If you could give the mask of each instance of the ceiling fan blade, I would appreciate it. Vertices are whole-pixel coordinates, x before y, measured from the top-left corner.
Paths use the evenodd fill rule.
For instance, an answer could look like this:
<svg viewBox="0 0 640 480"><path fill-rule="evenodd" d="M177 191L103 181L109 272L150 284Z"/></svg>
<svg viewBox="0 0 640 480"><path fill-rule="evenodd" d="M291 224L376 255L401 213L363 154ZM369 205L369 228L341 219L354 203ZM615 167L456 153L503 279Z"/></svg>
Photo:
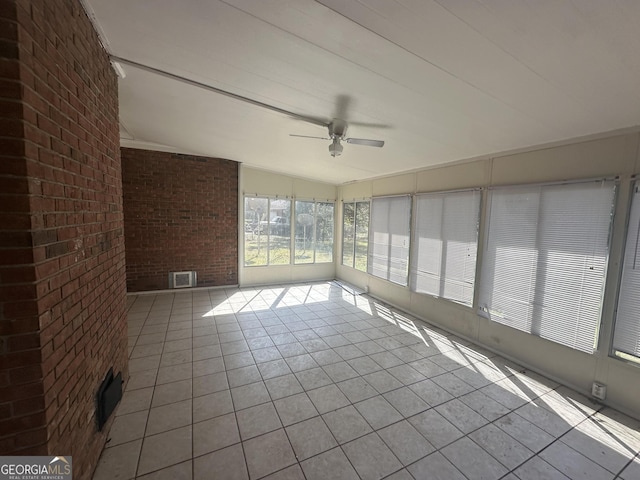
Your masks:
<svg viewBox="0 0 640 480"><path fill-rule="evenodd" d="M291 136L295 137L308 138L326 140L331 140L331 138L325 137L309 136L305 135L289 134Z"/></svg>
<svg viewBox="0 0 640 480"><path fill-rule="evenodd" d="M362 145L367 146L377 147L381 147L384 145L384 141L378 140L363 139L355 138L348 138L344 140L350 144Z"/></svg>

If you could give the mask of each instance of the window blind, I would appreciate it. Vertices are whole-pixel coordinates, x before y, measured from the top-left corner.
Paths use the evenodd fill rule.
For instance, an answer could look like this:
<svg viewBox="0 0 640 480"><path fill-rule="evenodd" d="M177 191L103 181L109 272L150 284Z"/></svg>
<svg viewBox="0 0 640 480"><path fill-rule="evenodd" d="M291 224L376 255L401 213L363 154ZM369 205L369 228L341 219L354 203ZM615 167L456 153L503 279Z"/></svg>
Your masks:
<svg viewBox="0 0 640 480"><path fill-rule="evenodd" d="M581 351L592 353L600 320L608 254L609 238L615 191L614 181L575 183L576 184L498 188L489 193L490 208L488 232L482 267L479 302L480 309L493 320Z"/></svg>
<svg viewBox="0 0 640 480"><path fill-rule="evenodd" d="M408 195L400 197L384 197L374 198L371 203L368 260L368 273L401 285L407 285L410 232L410 221L411 199Z"/></svg>
<svg viewBox="0 0 640 480"><path fill-rule="evenodd" d="M445 298L467 305L473 304L474 283L476 266L478 229L481 193L477 191L465 191L418 195L416 198L414 215L416 220L413 244L414 252L412 257L411 284L413 291Z"/></svg>
<svg viewBox="0 0 640 480"><path fill-rule="evenodd" d="M613 346L614 350L640 358L640 192L637 183L634 188L625 249L621 282L620 286L614 335Z"/></svg>

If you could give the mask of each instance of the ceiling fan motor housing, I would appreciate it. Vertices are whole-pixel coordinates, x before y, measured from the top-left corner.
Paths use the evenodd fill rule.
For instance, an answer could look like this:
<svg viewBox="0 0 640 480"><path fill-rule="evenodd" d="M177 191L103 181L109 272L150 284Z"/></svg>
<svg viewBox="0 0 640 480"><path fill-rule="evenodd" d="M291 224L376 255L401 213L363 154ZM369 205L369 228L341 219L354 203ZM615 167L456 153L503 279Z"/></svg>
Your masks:
<svg viewBox="0 0 640 480"><path fill-rule="evenodd" d="M331 155L331 156L335 157L340 156L343 150L343 146L340 143L340 137L336 136L335 135L332 142L329 146L329 151Z"/></svg>
<svg viewBox="0 0 640 480"><path fill-rule="evenodd" d="M340 119L334 119L329 125L329 136L333 139L337 138L344 139L346 132L347 126L346 122Z"/></svg>

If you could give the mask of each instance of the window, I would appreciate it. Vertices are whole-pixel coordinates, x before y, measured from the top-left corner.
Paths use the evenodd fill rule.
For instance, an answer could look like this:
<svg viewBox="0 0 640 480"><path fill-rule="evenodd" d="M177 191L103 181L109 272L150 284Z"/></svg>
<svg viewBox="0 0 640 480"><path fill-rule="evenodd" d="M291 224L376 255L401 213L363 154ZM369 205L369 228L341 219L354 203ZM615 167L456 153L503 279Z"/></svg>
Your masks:
<svg viewBox="0 0 640 480"><path fill-rule="evenodd" d="M333 262L334 220L334 204L326 202L304 201L295 201L295 208L296 227L295 236L295 264Z"/></svg>
<svg viewBox="0 0 640 480"><path fill-rule="evenodd" d="M371 214L369 234L368 273L401 285L407 285L410 232L411 197L407 196L399 197L385 197L373 198L371 206Z"/></svg>
<svg viewBox="0 0 640 480"><path fill-rule="evenodd" d="M415 203L415 214L414 253L412 258L411 281L412 290L419 293L424 293L452 300L467 305L473 304L474 283L476 264L480 201L481 195L480 191L464 191L417 195Z"/></svg>
<svg viewBox="0 0 640 480"><path fill-rule="evenodd" d="M343 204L343 235L342 264L363 271L367 272L367 257L370 205L368 201L350 202Z"/></svg>
<svg viewBox="0 0 640 480"><path fill-rule="evenodd" d="M619 294L613 342L614 353L620 356L630 355L632 360L640 361L640 190L637 183L634 187L623 264L622 275Z"/></svg>
<svg viewBox="0 0 640 480"><path fill-rule="evenodd" d="M480 310L490 319L558 343L589 353L593 352L600 320L608 254L609 236L615 190L614 181L601 181L559 185L498 188L489 192L489 207L488 232L483 260L480 290Z"/></svg>
<svg viewBox="0 0 640 480"><path fill-rule="evenodd" d="M291 201L286 199L274 199L255 197L245 197L244 220L244 266L290 265L291 257Z"/></svg>

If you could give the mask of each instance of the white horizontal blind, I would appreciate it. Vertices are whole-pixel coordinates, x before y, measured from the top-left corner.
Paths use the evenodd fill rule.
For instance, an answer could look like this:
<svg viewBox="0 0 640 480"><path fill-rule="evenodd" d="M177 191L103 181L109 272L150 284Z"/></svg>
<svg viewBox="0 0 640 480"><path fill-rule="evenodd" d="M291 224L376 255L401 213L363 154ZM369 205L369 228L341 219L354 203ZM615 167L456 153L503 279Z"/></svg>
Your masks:
<svg viewBox="0 0 640 480"><path fill-rule="evenodd" d="M408 195L400 197L382 197L373 199L371 205L368 259L368 273L401 285L407 285L410 232L410 221L411 199Z"/></svg>
<svg viewBox="0 0 640 480"><path fill-rule="evenodd" d="M416 197L415 208L415 229L413 241L414 253L412 257L411 284L413 291L445 298L470 306L473 301L474 283L476 266L479 213L481 193L477 191L464 191L420 195Z"/></svg>
<svg viewBox="0 0 640 480"><path fill-rule="evenodd" d="M634 190L628 228L623 267L614 334L613 346L614 350L638 357L640 357L640 195L639 188L636 184Z"/></svg>
<svg viewBox="0 0 640 480"><path fill-rule="evenodd" d="M577 184L498 188L490 192L489 226L481 276L480 293L480 309L493 320L564 345L589 353L593 352L597 329L600 321L615 189L614 181L575 183Z"/></svg>

